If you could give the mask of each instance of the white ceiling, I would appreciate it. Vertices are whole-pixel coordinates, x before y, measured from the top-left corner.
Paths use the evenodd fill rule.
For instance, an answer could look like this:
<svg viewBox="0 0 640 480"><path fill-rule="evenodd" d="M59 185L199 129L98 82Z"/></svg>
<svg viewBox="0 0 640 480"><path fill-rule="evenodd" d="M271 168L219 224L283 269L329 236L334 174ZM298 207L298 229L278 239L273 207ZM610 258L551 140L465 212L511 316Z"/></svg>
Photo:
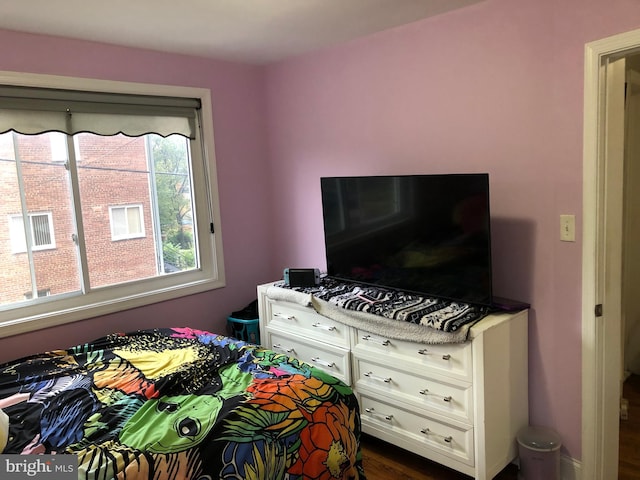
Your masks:
<svg viewBox="0 0 640 480"><path fill-rule="evenodd" d="M67 37L141 48L230 60L248 63L265 64L318 49L473 4L483 0L108 0L0 0L0 28L5 29Z"/></svg>

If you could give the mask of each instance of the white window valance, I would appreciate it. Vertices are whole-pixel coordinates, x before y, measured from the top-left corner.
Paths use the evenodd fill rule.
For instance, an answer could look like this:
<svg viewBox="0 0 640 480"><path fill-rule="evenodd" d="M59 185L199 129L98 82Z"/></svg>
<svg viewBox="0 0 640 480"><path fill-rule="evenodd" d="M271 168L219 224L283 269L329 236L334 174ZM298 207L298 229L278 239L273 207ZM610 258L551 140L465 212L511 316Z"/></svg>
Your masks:
<svg viewBox="0 0 640 480"><path fill-rule="evenodd" d="M71 135L83 132L105 135L123 134L129 136L138 136L153 133L163 136L178 134L192 139L196 137L197 111L200 107L200 100L191 98L119 94L0 85L0 133L15 131L22 134L39 134L52 131L64 132Z"/></svg>

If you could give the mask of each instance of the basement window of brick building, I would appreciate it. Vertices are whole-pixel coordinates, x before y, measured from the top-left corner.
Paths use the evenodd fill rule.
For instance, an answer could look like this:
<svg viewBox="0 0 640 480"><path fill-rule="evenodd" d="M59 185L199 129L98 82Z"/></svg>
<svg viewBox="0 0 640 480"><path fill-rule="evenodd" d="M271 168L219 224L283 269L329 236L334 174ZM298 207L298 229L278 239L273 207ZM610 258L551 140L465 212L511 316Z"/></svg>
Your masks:
<svg viewBox="0 0 640 480"><path fill-rule="evenodd" d="M224 286L220 231L216 227L218 211L209 90L0 73L0 174L2 199L0 211L0 337L100 315Z"/></svg>

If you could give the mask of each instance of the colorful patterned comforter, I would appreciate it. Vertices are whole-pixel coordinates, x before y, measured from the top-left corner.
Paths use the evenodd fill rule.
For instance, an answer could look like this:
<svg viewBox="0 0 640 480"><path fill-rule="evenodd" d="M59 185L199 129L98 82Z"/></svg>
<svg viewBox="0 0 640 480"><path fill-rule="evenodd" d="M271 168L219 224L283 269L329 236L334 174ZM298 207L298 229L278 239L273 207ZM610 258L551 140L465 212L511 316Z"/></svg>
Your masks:
<svg viewBox="0 0 640 480"><path fill-rule="evenodd" d="M77 454L79 479L253 479L257 480L338 479L363 479L360 446L360 420L357 402L349 387L312 366L269 350L227 337L187 328L145 330L126 334L115 334L67 350L53 351L0 365L0 407L9 417L9 441L3 453L54 453Z"/></svg>

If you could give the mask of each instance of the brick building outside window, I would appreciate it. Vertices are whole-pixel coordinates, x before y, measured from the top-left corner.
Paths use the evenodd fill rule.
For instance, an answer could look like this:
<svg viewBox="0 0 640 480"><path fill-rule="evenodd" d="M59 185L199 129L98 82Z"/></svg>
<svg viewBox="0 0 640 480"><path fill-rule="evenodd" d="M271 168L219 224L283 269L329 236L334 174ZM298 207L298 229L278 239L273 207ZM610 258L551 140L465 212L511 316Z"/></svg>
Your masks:
<svg viewBox="0 0 640 480"><path fill-rule="evenodd" d="M81 288L78 247L67 159L61 159L59 134L22 135L9 132L0 136L0 194L4 200L0 204L0 261L4 268L0 270L0 305L33 298L33 291L54 295L75 292ZM158 260L162 257L161 229L145 228L146 224L153 225L153 193L156 189L151 167L147 136L129 137L123 135L101 136L90 134L77 134L71 144L76 152L78 178L88 271L92 288L152 277L175 267ZM27 252L27 234L30 239L35 276L33 289ZM24 225L22 213L22 201L26 206L29 223Z"/></svg>

